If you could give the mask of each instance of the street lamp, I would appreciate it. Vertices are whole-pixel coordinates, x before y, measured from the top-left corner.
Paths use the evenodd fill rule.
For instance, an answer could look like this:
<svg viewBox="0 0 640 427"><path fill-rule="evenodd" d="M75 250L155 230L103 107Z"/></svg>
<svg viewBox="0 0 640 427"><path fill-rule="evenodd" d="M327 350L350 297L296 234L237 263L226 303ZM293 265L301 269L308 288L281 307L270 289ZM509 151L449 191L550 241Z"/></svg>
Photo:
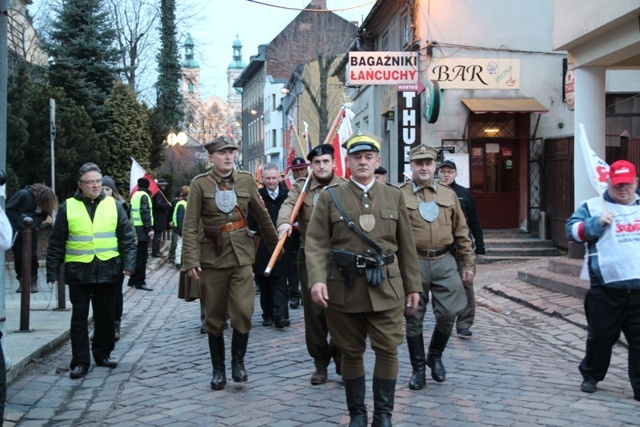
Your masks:
<svg viewBox="0 0 640 427"><path fill-rule="evenodd" d="M188 140L186 133L182 132L178 132L178 134L176 134L172 132L170 132L167 136L167 143L168 145L173 147L177 144L181 145L185 145L187 142L187 138Z"/></svg>
<svg viewBox="0 0 640 427"><path fill-rule="evenodd" d="M171 148L172 146L171 153L170 168L172 179L173 181L174 169L174 159L175 153L174 155L173 147L177 144L182 146L186 144L188 139L187 135L183 132L179 132L176 135L174 132L170 132L167 136L166 142Z"/></svg>

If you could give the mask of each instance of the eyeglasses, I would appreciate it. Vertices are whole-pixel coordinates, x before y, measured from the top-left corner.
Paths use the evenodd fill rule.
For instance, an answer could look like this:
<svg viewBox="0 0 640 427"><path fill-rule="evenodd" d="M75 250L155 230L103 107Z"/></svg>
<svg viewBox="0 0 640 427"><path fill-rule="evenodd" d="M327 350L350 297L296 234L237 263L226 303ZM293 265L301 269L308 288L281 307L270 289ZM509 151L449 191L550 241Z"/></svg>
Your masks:
<svg viewBox="0 0 640 427"><path fill-rule="evenodd" d="M93 186L102 185L102 180L95 180L85 181L81 180L79 181L89 186Z"/></svg>

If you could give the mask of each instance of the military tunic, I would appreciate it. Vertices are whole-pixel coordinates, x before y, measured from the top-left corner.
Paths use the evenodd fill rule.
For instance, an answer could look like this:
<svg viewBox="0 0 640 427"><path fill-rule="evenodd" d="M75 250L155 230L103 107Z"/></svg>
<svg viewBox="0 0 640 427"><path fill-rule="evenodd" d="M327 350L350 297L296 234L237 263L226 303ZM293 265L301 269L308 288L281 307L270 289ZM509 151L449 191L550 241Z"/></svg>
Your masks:
<svg viewBox="0 0 640 427"><path fill-rule="evenodd" d="M430 291L436 320L436 329L446 335L450 335L457 313L466 307L466 297L455 259L451 252L433 257L425 256L430 251L439 251L449 246L454 247L464 269L474 270L474 256L465 217L454 191L445 184L435 181L430 186L417 186L412 182L403 183L400 187L404 195L419 258L423 289L423 294L417 311L411 316L407 317L407 336L411 337L422 334L422 326ZM435 201L438 207L438 217L432 222L425 221L419 212L419 201L426 202Z"/></svg>
<svg viewBox="0 0 640 427"><path fill-rule="evenodd" d="M325 315L325 310L311 300L306 266L305 245L305 237L314 207L314 201L318 199L320 193L325 187L312 177L304 200L299 210L297 218L300 234L300 247L297 258L299 279L303 296L303 310L305 321L305 339L308 352L316 364L326 368L333 357L337 364L340 359L340 352L333 340L327 341L327 337L329 333ZM292 185L287 199L280 208L277 221L277 226L284 224L290 224L290 216L303 188L306 178L300 178ZM333 185L347 180L334 175L328 185Z"/></svg>
<svg viewBox="0 0 640 427"><path fill-rule="evenodd" d="M183 228L183 270L200 267L200 290L206 313L205 317L209 333L218 336L223 332L228 314L233 328L243 334L249 332L254 308L254 299L252 265L255 258L253 239L253 233L246 226L229 231L222 232L222 252L216 255L212 239L204 233L204 226L212 226L219 227L247 219L249 211L260 227L262 237L273 251L279 239L267 211L263 205L254 178L250 173L234 170L229 177L221 177L213 172L196 176L191 182ZM220 210L216 204L215 198L218 191L235 190L237 197L236 208L227 213Z"/></svg>
<svg viewBox="0 0 640 427"><path fill-rule="evenodd" d="M353 286L348 287L344 276L330 257L332 249L343 249L359 254L377 254L376 250L368 245L348 227L327 191L323 191L313 212L306 235L306 247L308 278L310 285L320 282L326 283L329 297L326 316L331 334L343 353L342 365L344 378L355 378L364 375L363 354L366 347L366 336L370 337L376 356L375 377L396 379L397 375L397 348L403 339L402 320L406 294L421 291L415 245L404 199L399 189L391 185L374 183L367 193L351 180L331 187L347 215L357 224L360 215L371 214L375 217L375 227L366 235L389 253L394 254L394 263L383 266L385 275L379 286L371 286L367 282L364 274L357 274Z"/></svg>

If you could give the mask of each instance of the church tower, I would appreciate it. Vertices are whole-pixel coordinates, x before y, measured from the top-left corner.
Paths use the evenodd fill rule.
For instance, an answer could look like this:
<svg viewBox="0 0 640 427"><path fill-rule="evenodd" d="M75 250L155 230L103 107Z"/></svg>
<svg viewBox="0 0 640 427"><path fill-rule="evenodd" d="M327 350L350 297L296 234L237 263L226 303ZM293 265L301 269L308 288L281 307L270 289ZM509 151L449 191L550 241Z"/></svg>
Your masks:
<svg viewBox="0 0 640 427"><path fill-rule="evenodd" d="M182 70L181 92L184 99L191 102L200 102L200 68L198 63L194 57L194 49L195 45L189 33L184 45L185 53L181 66Z"/></svg>
<svg viewBox="0 0 640 427"><path fill-rule="evenodd" d="M246 66L246 65L242 60L242 44L237 35L236 38L232 45L233 51L233 60L229 65L227 69L228 83L228 101L234 109L241 109L241 94L237 89L233 87L233 84L240 75Z"/></svg>

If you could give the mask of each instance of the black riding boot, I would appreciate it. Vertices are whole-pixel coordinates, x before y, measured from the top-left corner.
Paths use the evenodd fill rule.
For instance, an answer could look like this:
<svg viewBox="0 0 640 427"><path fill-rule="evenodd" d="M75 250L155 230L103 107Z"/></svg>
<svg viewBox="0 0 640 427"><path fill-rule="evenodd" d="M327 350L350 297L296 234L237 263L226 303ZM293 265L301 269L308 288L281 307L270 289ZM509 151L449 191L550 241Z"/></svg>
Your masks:
<svg viewBox="0 0 640 427"><path fill-rule="evenodd" d="M434 330L426 359L427 366L431 368L431 375L434 380L438 382L444 382L446 377L446 372L441 359L444 351L451 335L446 335Z"/></svg>
<svg viewBox="0 0 640 427"><path fill-rule="evenodd" d="M415 336L406 338L410 357L411 364L413 369L413 373L409 382L409 388L412 390L420 390L424 388L426 384L425 352L423 335L422 334Z"/></svg>
<svg viewBox="0 0 640 427"><path fill-rule="evenodd" d="M224 388L226 384L225 363L224 365L225 358L224 337L222 334L217 337L211 334L208 334L209 347L213 370L213 374L211 382L211 388L214 390L220 390Z"/></svg>
<svg viewBox="0 0 640 427"><path fill-rule="evenodd" d="M249 333L243 334L234 329L232 337L232 346L231 350L232 362L232 377L235 382L246 382L248 378L244 365L244 359L246 352L248 343Z"/></svg>
<svg viewBox="0 0 640 427"><path fill-rule="evenodd" d="M374 376L373 381L374 413L374 415L371 427L392 427L391 419L394 405L395 388L396 386L396 380L392 379L386 379L378 378Z"/></svg>
<svg viewBox="0 0 640 427"><path fill-rule="evenodd" d="M349 427L367 427L368 423L367 410L364 402L366 390L365 381L365 377L363 376L353 379L343 379L345 389L347 406L349 411L350 419Z"/></svg>

